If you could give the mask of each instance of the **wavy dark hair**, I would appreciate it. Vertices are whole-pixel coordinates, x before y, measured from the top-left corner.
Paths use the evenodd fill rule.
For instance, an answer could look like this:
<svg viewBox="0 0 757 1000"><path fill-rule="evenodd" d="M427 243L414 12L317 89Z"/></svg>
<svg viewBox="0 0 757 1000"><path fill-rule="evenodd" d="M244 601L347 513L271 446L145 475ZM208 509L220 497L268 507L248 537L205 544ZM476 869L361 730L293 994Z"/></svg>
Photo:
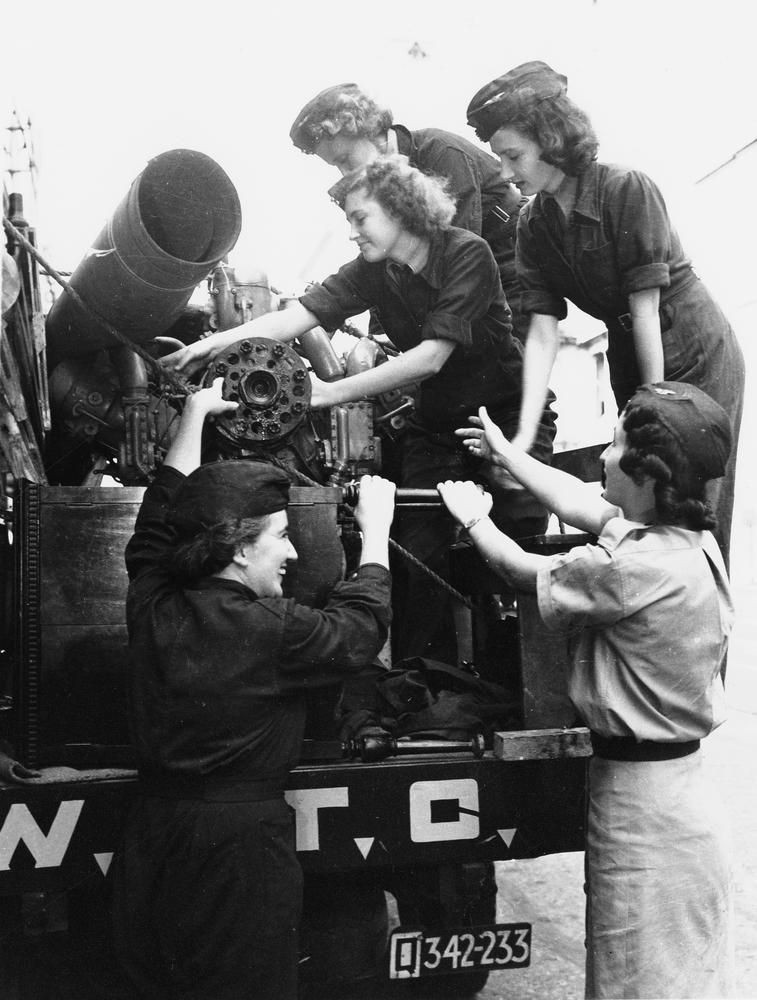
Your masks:
<svg viewBox="0 0 757 1000"><path fill-rule="evenodd" d="M706 480L694 470L685 452L667 428L660 422L654 409L643 404L630 403L623 412L623 427L626 435L625 450L619 462L621 470L638 484L647 476L653 480L656 511L660 523L681 526L694 530L712 530L716 525L716 520L705 498Z"/></svg>
<svg viewBox="0 0 757 1000"><path fill-rule="evenodd" d="M254 543L266 527L271 515L265 514L258 517L224 521L188 537L180 536L174 547L166 556L167 565L174 576L186 583L191 583L208 576L215 574L229 565L242 546Z"/></svg>
<svg viewBox="0 0 757 1000"><path fill-rule="evenodd" d="M446 179L426 174L410 165L406 157L399 153L379 157L364 167L346 176L329 190L332 198L344 209L348 194L357 190L364 190L367 196L375 200L409 232L415 235L428 238L436 232L449 228L456 211L456 201L448 192L448 183Z"/></svg>
<svg viewBox="0 0 757 1000"><path fill-rule="evenodd" d="M541 147L541 160L560 169L569 176L576 176L582 173L597 157L599 143L587 114L564 94L543 98L528 90L516 92L503 99L497 110L500 118L498 128L512 128Z"/></svg>

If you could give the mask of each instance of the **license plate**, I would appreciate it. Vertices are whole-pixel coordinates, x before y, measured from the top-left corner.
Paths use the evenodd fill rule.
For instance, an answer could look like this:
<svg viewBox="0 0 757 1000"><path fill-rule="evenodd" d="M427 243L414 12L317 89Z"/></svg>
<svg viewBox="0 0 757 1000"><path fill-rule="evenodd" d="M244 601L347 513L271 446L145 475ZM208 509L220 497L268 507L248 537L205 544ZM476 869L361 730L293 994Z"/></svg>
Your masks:
<svg viewBox="0 0 757 1000"><path fill-rule="evenodd" d="M530 963L531 951L531 924L500 924L448 930L433 935L422 930L399 928L391 934L389 978L394 979L408 979L480 969L496 970L528 967Z"/></svg>

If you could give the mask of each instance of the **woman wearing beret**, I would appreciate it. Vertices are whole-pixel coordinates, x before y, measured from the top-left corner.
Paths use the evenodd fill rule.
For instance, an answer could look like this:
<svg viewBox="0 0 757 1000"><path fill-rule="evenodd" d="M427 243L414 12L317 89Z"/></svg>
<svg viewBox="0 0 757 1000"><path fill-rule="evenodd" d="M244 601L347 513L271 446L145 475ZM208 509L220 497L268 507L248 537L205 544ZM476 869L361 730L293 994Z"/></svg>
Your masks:
<svg viewBox="0 0 757 1000"><path fill-rule="evenodd" d="M129 579L127 618L132 663L131 722L140 775L140 797L133 806L112 865L114 944L125 974L136 995L145 1000L240 1000L244 997L296 1000L302 874L294 852L293 813L284 798L284 786L298 756L304 730L306 689L336 683L373 660L385 641L391 614L388 536L393 510L394 485L377 477L363 477L356 517L363 534L361 564L353 578L337 584L322 611L283 597L282 584L288 562L297 556L287 534L288 476L275 466L249 461L227 461L200 465L200 436L206 416L234 410L238 404L223 400L219 380L188 398L176 439L145 494L126 556Z"/></svg>
<svg viewBox="0 0 757 1000"><path fill-rule="evenodd" d="M711 530L715 522L705 497L707 482L723 475L731 445L730 417L708 395L690 384L665 381L639 388L624 409L602 458L603 494L571 476L537 463L507 441L481 410L475 424L458 432L472 452L488 455L520 480L566 523L594 537L553 556L526 551L499 533L487 517L490 500L470 483L438 484L444 501L458 521L475 524L469 536L489 566L524 593L533 593L542 629L563 637L570 650L566 671L567 691L580 719L590 729L593 755L588 764L585 867L586 881L586 996L589 1000L719 998L733 995L733 894L728 823L699 746L726 718L722 673L734 612L725 566Z"/></svg>
<svg viewBox="0 0 757 1000"><path fill-rule="evenodd" d="M167 366L191 372L210 361L221 349L250 336L264 336L287 342L318 325L333 331L347 318L373 308L400 354L382 365L328 384L313 378L312 406L327 407L378 395L414 383L421 383L415 413L399 443L398 486L434 489L441 478L487 479L491 470L465 453L453 431L484 402L505 433L515 433L521 405L522 346L512 335L510 315L492 251L484 240L471 232L450 226L455 206L439 182L411 166L400 156L378 157L361 170L344 177L338 192L360 255L300 297L298 304L197 342L162 360ZM419 655L457 664L456 640L447 594L440 590L429 600L429 578L410 567L407 599L395 602L394 646L396 658ZM401 518L397 541L446 579L450 545L455 539L454 525L443 513L423 512ZM543 533L547 520L545 508L513 482L493 482L498 525L514 538ZM550 461L555 415L543 404L531 451L537 459Z"/></svg>
<svg viewBox="0 0 757 1000"><path fill-rule="evenodd" d="M319 93L302 108L289 131L295 146L308 154L314 154L344 175L365 166L379 155L398 154L406 156L410 164L427 174L446 179L448 192L456 201L452 224L481 236L488 242L498 266L503 287L512 313L514 332L522 341L527 331L527 317L521 315L514 252L515 232L519 210L526 201L513 186L504 180L496 162L489 154L464 138L444 130L429 128L410 131L404 126L393 122L392 112L378 104L355 83L346 83L327 88Z"/></svg>
<svg viewBox="0 0 757 1000"><path fill-rule="evenodd" d="M523 406L516 443L529 450L558 346L558 321L566 316L566 298L607 325L610 380L620 410L639 385L665 379L693 383L723 405L732 420L734 445L724 478L713 483L710 498L718 521L717 537L727 563L732 516L736 447L743 405L744 367L742 353L729 322L693 270L669 218L664 200L655 184L640 171L596 162L598 143L587 116L566 95L567 79L538 60L520 65L482 88L468 104L468 121L501 161L504 176L534 200L520 214L517 235L517 267L522 289L522 309L531 315L525 353Z"/></svg>

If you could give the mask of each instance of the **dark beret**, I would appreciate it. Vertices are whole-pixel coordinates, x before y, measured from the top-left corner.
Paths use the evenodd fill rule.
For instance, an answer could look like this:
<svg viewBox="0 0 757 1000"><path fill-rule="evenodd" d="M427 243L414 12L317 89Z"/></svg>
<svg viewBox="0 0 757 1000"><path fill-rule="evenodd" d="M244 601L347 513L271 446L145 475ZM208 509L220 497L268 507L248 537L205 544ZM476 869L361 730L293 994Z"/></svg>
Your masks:
<svg viewBox="0 0 757 1000"><path fill-rule="evenodd" d="M290 480L285 471L270 464L246 460L229 460L205 464L192 472L179 487L168 513L168 521L181 533L190 533L209 528L224 521L258 517L286 509L289 497Z"/></svg>
<svg viewBox="0 0 757 1000"><path fill-rule="evenodd" d="M507 101L516 94L528 95L541 99L557 96L567 91L567 77L557 73L545 63L540 61L530 61L520 65L488 83L475 94L467 107L467 120L482 141L488 141L497 130L504 125L507 119Z"/></svg>
<svg viewBox="0 0 757 1000"><path fill-rule="evenodd" d="M715 479L724 475L732 444L730 419L724 409L708 395L696 386L686 383L663 381L642 386L637 390L626 405L629 410L636 406L642 406L653 409L657 418L681 447L693 469L703 480Z"/></svg>

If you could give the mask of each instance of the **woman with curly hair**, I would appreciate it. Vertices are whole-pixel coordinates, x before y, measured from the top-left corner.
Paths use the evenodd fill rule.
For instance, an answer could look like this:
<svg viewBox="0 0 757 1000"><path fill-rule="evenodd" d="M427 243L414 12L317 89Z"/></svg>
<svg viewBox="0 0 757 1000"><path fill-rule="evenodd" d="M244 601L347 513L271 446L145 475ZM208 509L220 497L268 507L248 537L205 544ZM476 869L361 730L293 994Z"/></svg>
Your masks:
<svg viewBox="0 0 757 1000"><path fill-rule="evenodd" d="M722 404L731 417L734 445L725 476L710 488L717 521L717 536L727 563L732 516L736 449L743 405L744 365L741 350L728 320L694 271L669 218L665 203L655 183L640 171L597 162L598 142L587 115L566 96L567 79L537 60L519 66L484 86L472 99L467 110L468 122L501 160L504 176L534 200L521 213L517 234L517 269L522 289L521 307L530 317L525 356L525 386L520 429L515 443L529 449L559 342L558 322L566 316L566 299L607 325L610 380L620 410L640 384L666 379L694 383Z"/></svg>
<svg viewBox="0 0 757 1000"><path fill-rule="evenodd" d="M311 287L295 305L201 340L162 360L167 366L192 372L233 343L255 335L289 341L318 325L334 331L349 317L373 308L400 355L376 367L327 384L313 377L312 407L328 407L375 396L418 383L415 412L398 444L396 482L403 487L434 488L440 478L476 478L485 482L490 471L484 463L470 459L459 445L453 430L482 404L486 404L505 433L515 433L521 405L522 347L512 334L510 314L491 250L483 238L450 225L455 205L440 182L409 165L403 156L380 157L341 180L337 194L361 254L322 282ZM393 635L397 656L424 655L456 664L457 650L452 616L445 592L435 601L428 600L428 578L413 569L408 572L407 599L395 602L396 614ZM425 512L402 516L398 541L444 578L449 578L448 550L456 535L447 516ZM498 525L515 538L544 532L547 521L545 509L514 482L493 482ZM549 406L543 406L532 452L541 461L550 461L555 417Z"/></svg>
<svg viewBox="0 0 757 1000"><path fill-rule="evenodd" d="M723 476L731 447L730 420L724 409L694 385L666 381L640 387L621 413L612 443L602 454L604 493L566 474L537 463L506 439L482 407L475 425L458 431L469 450L506 470L565 521L597 539L554 556L528 552L499 533L488 517L490 500L471 483L439 483L443 499L489 565L522 592L534 592L544 629L567 636L571 654L566 678L571 701L591 734L586 841L586 998L637 998L728 997L733 987L732 895L728 824L703 762L699 743L725 720L725 700L721 674L734 615L723 557L710 530L715 522L705 498L707 482Z"/></svg>
<svg viewBox="0 0 757 1000"><path fill-rule="evenodd" d="M305 153L315 155L344 175L363 167L380 155L400 154L406 156L411 164L427 174L446 179L449 191L456 201L452 224L480 235L488 242L499 268L500 276L512 314L515 333L523 341L527 330L527 319L519 309L519 289L515 267L514 243L518 212L527 200L502 177L496 160L488 153L461 136L436 128L412 130L394 122L392 111L382 106L355 83L343 83L322 90L301 109L290 130L291 142Z"/></svg>

